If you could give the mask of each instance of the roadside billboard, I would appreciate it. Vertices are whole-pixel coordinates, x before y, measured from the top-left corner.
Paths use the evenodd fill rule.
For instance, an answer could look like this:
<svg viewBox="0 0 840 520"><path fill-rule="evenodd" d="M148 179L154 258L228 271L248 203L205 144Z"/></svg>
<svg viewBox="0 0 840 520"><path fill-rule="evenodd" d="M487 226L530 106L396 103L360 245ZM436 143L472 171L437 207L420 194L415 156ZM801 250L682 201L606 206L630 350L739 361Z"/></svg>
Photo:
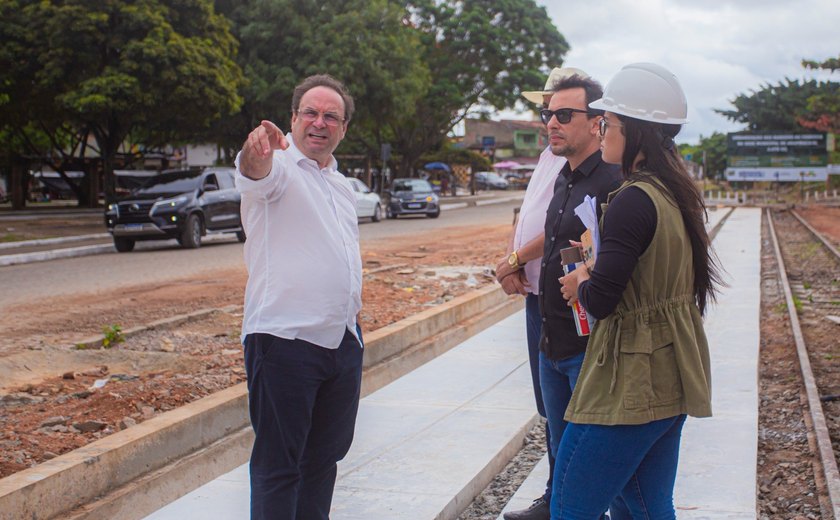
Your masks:
<svg viewBox="0 0 840 520"><path fill-rule="evenodd" d="M827 166L828 160L826 133L754 132L739 132L727 134L727 168L725 173L727 181L772 181L779 182L826 181L828 174Z"/></svg>

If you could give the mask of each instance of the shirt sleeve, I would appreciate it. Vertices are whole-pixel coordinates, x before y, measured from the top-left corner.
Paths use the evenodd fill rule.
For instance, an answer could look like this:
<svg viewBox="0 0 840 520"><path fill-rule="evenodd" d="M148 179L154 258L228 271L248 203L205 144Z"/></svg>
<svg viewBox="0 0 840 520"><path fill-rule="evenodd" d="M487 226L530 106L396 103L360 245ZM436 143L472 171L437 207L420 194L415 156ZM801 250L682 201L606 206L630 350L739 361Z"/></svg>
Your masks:
<svg viewBox="0 0 840 520"><path fill-rule="evenodd" d="M652 241L657 225L657 214L655 206L649 196L641 189L632 186L619 193L611 203L605 215L599 251L590 279L580 284L578 296L585 309L596 319L604 319L615 310L628 283L640 256L644 253Z"/></svg>
<svg viewBox="0 0 840 520"><path fill-rule="evenodd" d="M243 175L240 169L240 165L241 151L237 154L234 164L236 169L235 182L236 187L243 197L262 200L268 200L275 199L280 196L285 185L286 177L286 169L282 160L281 152L277 151L273 153L271 170L267 176L257 180L251 179Z"/></svg>

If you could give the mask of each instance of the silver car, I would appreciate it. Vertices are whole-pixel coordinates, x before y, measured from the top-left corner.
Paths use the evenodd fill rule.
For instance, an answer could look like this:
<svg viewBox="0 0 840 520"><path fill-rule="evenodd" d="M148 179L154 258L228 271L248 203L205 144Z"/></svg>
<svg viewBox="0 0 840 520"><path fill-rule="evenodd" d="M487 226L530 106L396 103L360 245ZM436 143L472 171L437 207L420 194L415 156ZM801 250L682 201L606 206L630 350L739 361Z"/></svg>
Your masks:
<svg viewBox="0 0 840 520"><path fill-rule="evenodd" d="M379 195L371 191L367 185L362 181L356 178L348 177L356 198L357 213L358 219L369 218L374 222L380 222L382 215L381 201Z"/></svg>

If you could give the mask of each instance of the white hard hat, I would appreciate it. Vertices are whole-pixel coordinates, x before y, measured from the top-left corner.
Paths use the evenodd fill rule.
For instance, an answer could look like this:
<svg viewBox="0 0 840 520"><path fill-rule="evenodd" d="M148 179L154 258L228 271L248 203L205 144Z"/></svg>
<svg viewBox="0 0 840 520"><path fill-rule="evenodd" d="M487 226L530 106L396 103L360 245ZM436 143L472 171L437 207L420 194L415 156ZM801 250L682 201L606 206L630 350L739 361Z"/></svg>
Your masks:
<svg viewBox="0 0 840 520"><path fill-rule="evenodd" d="M544 104L544 96L553 94L555 83L562 79L576 75L587 79L589 75L580 69L572 67L555 67L550 73L548 77L543 91L526 91L521 94L527 100L540 105Z"/></svg>
<svg viewBox="0 0 840 520"><path fill-rule="evenodd" d="M666 124L683 124L687 122L687 102L683 91L675 75L660 65L649 63L635 63L624 66L607 84L602 98L589 104L590 108L603 110L641 120Z"/></svg>

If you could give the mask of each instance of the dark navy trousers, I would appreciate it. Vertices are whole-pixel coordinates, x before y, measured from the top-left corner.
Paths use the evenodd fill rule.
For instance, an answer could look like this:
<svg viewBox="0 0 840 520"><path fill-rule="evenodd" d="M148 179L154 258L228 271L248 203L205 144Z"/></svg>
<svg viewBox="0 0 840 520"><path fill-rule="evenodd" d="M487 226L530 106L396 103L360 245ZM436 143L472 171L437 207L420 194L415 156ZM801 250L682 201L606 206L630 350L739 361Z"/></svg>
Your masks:
<svg viewBox="0 0 840 520"><path fill-rule="evenodd" d="M315 520L328 519L336 476L336 463L346 455L352 442L360 394L363 349L354 335L347 329L338 349L322 348L302 340L289 340L262 333L249 334L244 341L250 416L256 436L250 462L251 499L251 519L256 520Z"/></svg>

